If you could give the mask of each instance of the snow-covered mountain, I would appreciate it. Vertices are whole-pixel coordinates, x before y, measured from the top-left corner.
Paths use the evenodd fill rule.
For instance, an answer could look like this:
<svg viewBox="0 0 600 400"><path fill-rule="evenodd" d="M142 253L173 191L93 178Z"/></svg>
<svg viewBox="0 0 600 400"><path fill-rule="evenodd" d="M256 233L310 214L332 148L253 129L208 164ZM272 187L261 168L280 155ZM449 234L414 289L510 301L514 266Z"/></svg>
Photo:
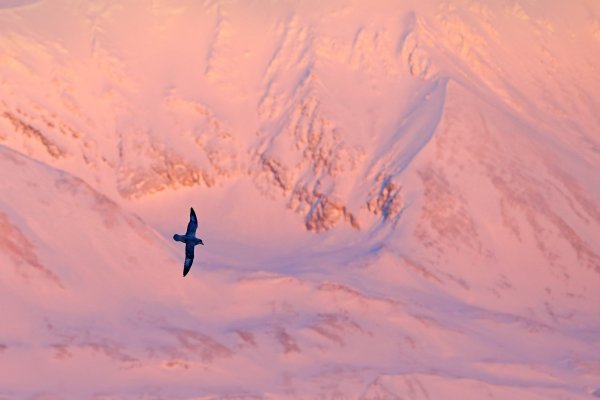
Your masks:
<svg viewBox="0 0 600 400"><path fill-rule="evenodd" d="M600 3L594 0L560 1L493 0L359 1L38 1L8 0L0 3L0 399L87 399L344 398L357 399L586 399L600 396L600 56ZM183 248L170 237L185 230L190 205L197 209L204 246L198 250L192 273L182 279Z"/></svg>

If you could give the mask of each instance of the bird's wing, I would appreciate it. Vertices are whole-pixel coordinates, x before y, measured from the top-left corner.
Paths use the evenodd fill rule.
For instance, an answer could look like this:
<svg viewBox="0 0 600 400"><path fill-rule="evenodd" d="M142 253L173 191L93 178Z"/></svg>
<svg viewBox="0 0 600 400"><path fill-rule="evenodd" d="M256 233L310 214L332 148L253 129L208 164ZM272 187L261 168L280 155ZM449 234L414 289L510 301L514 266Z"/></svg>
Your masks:
<svg viewBox="0 0 600 400"><path fill-rule="evenodd" d="M197 227L198 224L196 215L193 208L191 208L190 211L190 219L187 228L186 235L194 235L196 231Z"/></svg>
<svg viewBox="0 0 600 400"><path fill-rule="evenodd" d="M190 243L186 243L185 252L186 257L184 262L184 266L183 275L185 277L191 268L193 262L194 256L194 245Z"/></svg>

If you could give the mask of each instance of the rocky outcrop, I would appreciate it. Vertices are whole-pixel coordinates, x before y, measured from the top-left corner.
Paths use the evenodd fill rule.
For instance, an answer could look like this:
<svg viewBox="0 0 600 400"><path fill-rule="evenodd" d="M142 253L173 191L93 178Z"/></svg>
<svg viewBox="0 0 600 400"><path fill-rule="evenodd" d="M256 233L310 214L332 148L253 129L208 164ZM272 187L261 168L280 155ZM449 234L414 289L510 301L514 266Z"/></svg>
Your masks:
<svg viewBox="0 0 600 400"><path fill-rule="evenodd" d="M180 119L194 121L181 127L182 132L177 134L184 139L172 145L156 139L154 131L142 128L125 130L119 133L120 140L119 145L118 191L123 197L136 198L162 191L169 188L174 189L199 185L210 187L241 172L244 161L237 141L230 128L215 116L209 108L197 102L172 96L166 99L164 104L175 120Z"/></svg>
<svg viewBox="0 0 600 400"><path fill-rule="evenodd" d="M2 117L9 121L13 126L15 131L22 134L22 135L39 143L43 146L47 153L54 158L62 158L66 156L66 151L50 139L40 129L28 122L22 117L8 111L2 112Z"/></svg>
<svg viewBox="0 0 600 400"><path fill-rule="evenodd" d="M335 194L336 179L347 177L355 171L362 153L360 148L351 146L345 141L336 124L325 116L321 109L321 103L312 87L309 71L287 104L273 105L276 109L281 108L290 110L274 120L283 126L282 130L262 138L262 142L257 157L259 168L254 171L255 181L264 192L269 193L273 187L288 198L288 207L304 215L305 225L309 231L321 232L331 228L341 221L345 221L355 228L359 229L358 220L348 209L343 200ZM327 195L320 190L321 182L328 178L334 184ZM269 92L265 98L280 98Z"/></svg>
<svg viewBox="0 0 600 400"><path fill-rule="evenodd" d="M389 175L383 177L380 175L377 179L377 186L371 191L366 205L368 210L369 211L376 215L380 215L383 220L397 222L404 206L404 201L401 195L401 191L402 187L398 184L394 182L393 177Z"/></svg>
<svg viewBox="0 0 600 400"><path fill-rule="evenodd" d="M196 165L191 161L187 160L180 156L163 148L155 146L151 146L147 148L149 164L134 166L126 164L119 168L117 185L119 192L123 197L130 198L137 198L146 195L162 191L168 188L189 187L201 184L211 187L215 184L215 179L213 175Z"/></svg>
<svg viewBox="0 0 600 400"><path fill-rule="evenodd" d="M331 228L341 221L348 223L355 229L361 229L358 220L346 207L340 200L336 200L316 191L311 191L304 187L294 190L288 206L298 212L305 213L305 226L307 230L315 232L323 232Z"/></svg>

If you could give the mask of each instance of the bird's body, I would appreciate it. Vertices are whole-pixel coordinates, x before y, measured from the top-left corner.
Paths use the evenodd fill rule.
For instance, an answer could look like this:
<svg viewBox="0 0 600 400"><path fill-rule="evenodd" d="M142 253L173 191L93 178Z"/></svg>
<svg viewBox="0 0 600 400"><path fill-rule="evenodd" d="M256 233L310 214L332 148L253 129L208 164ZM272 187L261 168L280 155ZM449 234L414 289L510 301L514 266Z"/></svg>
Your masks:
<svg viewBox="0 0 600 400"><path fill-rule="evenodd" d="M201 239L197 238L193 235L182 235L176 234L173 236L174 240L185 243L191 243L195 245L203 243Z"/></svg>
<svg viewBox="0 0 600 400"><path fill-rule="evenodd" d="M186 244L185 251L186 258L184 264L183 276L186 276L190 269L192 265L194 257L194 247L199 244L203 245L203 241L195 236L196 229L198 224L196 215L193 209L194 208L190 208L190 220L187 227L186 234L184 235L175 234L172 238L176 241L182 242Z"/></svg>

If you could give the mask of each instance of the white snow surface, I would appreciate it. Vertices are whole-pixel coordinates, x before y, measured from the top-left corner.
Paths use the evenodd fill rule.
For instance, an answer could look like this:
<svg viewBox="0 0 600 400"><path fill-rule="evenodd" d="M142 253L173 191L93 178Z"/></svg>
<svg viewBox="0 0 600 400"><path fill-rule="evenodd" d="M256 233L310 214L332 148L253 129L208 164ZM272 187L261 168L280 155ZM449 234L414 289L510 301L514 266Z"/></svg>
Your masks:
<svg viewBox="0 0 600 400"><path fill-rule="evenodd" d="M600 2L596 0L300 1L128 1L0 0L0 399L563 399L600 398ZM171 235L184 232L191 205L198 215L201 245L189 276L182 278L184 248Z"/></svg>

